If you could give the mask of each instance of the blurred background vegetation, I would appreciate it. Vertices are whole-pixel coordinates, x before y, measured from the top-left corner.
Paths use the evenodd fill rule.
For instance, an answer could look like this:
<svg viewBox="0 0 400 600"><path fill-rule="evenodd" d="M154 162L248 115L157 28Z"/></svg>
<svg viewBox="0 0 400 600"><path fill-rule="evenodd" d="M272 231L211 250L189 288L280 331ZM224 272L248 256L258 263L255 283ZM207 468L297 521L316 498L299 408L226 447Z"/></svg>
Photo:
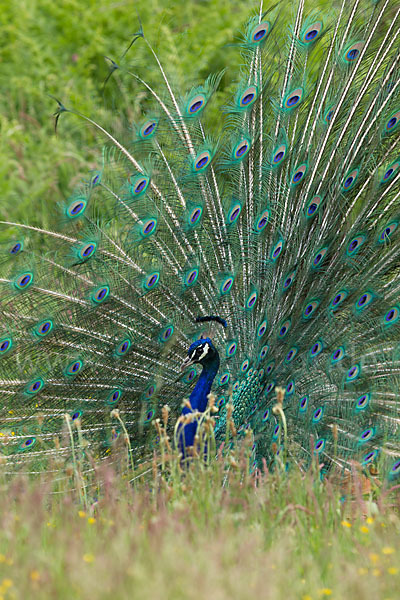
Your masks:
<svg viewBox="0 0 400 600"><path fill-rule="evenodd" d="M139 27L139 14L146 35L162 61L169 75L182 92L205 79L209 73L228 67L218 94L223 94L236 78L241 57L236 48L226 46L233 41L255 5L241 0L138 0L62 0L58 2L51 0L0 0L0 26L1 30L0 73L2 92L0 99L0 216L2 220L20 221L49 227L53 221L58 201L68 196L76 184L101 162L101 140L96 139L93 131L70 115L62 119L56 136L52 116L57 106L51 95L57 97L68 107L73 107L103 123L123 113L128 119L140 121L146 107L146 93L127 75L113 77L103 94L103 83L109 70L105 55L118 62ZM159 73L148 49L142 40L138 40L121 64L136 71L159 90L161 84ZM218 124L216 100L208 115L210 122Z"/></svg>

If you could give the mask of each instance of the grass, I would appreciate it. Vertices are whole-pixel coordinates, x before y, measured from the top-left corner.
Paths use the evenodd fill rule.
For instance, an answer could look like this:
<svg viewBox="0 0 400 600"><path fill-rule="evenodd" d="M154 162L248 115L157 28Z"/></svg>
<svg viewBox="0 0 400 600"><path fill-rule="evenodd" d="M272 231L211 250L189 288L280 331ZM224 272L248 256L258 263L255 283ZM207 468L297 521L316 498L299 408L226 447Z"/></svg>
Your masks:
<svg viewBox="0 0 400 600"><path fill-rule="evenodd" d="M132 479L132 472L126 460L126 445L121 437L112 461L95 466L95 479L103 484L95 492L88 485L87 504L83 506L76 491L51 495L52 479L44 476L41 483L21 478L3 484L0 489L0 600L9 598L106 599L175 600L251 598L315 600L323 598L340 599L397 599L400 585L400 497L385 484L373 491L355 465L351 479L337 483L319 478L317 462L307 474L295 469L289 475L277 467L272 473L266 468L250 473L251 434L238 447L229 451L219 450L217 459L206 465L199 456L191 458L189 468L182 468L180 459L170 448L162 422L156 421L162 445L150 462L147 476ZM209 432L207 415L201 427ZM79 444L74 451L80 464Z"/></svg>

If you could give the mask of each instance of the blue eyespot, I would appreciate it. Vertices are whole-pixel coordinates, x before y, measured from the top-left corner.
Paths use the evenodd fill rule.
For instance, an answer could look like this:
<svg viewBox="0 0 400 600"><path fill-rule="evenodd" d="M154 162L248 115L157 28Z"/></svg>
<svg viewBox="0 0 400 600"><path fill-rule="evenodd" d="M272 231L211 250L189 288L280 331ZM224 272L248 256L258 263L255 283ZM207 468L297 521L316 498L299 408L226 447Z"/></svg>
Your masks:
<svg viewBox="0 0 400 600"><path fill-rule="evenodd" d="M265 370L267 375L269 375L273 372L275 365L275 361L272 361L267 365Z"/></svg>
<svg viewBox="0 0 400 600"><path fill-rule="evenodd" d="M255 305L257 300L258 295L256 291L253 291L249 296L246 301L245 306L245 308L249 310L254 308Z"/></svg>
<svg viewBox="0 0 400 600"><path fill-rule="evenodd" d="M370 393L367 393L362 395L357 399L355 408L356 412L358 412L366 409L369 405L371 396Z"/></svg>
<svg viewBox="0 0 400 600"><path fill-rule="evenodd" d="M280 327L278 335L280 338L284 338L287 334L290 328L291 324L291 323L290 319L288 319L282 323Z"/></svg>
<svg viewBox="0 0 400 600"><path fill-rule="evenodd" d="M142 126L139 131L139 136L143 139L148 139L152 137L155 133L157 129L158 124L158 120L152 119L147 121L142 125Z"/></svg>
<svg viewBox="0 0 400 600"><path fill-rule="evenodd" d="M272 248L270 257L273 262L275 262L280 255L283 249L284 243L284 242L285 241L281 240Z"/></svg>
<svg viewBox="0 0 400 600"><path fill-rule="evenodd" d="M83 361L79 359L72 362L65 368L64 373L67 376L75 376L82 370L83 366Z"/></svg>
<svg viewBox="0 0 400 600"><path fill-rule="evenodd" d="M286 291L292 284L294 280L295 275L295 271L293 271L285 277L283 284L283 291Z"/></svg>
<svg viewBox="0 0 400 600"><path fill-rule="evenodd" d="M200 172L205 170L210 163L211 161L211 154L209 151L205 151L201 153L194 159L193 166L195 172Z"/></svg>
<svg viewBox="0 0 400 600"><path fill-rule="evenodd" d="M197 115L205 107L206 103L206 98L203 94L199 94L192 98L187 105L186 110L186 114L189 116Z"/></svg>
<svg viewBox="0 0 400 600"><path fill-rule="evenodd" d="M106 300L110 293L110 289L108 285L106 285L98 288L92 292L91 297L92 300L97 304L99 304Z"/></svg>
<svg viewBox="0 0 400 600"><path fill-rule="evenodd" d="M44 385L44 380L41 378L37 378L27 385L25 389L25 393L29 395L34 395L41 391L43 388L45 384Z"/></svg>
<svg viewBox="0 0 400 600"><path fill-rule="evenodd" d="M307 320L312 317L318 307L321 301L317 300L313 300L306 305L303 311L303 319Z"/></svg>
<svg viewBox="0 0 400 600"><path fill-rule="evenodd" d="M235 203L230 209L227 216L227 224L230 225L235 223L239 217L242 209L242 205L239 203Z"/></svg>
<svg viewBox="0 0 400 600"><path fill-rule="evenodd" d="M155 412L153 409L151 409L147 411L145 415L144 422L147 423L151 422L154 416Z"/></svg>
<svg viewBox="0 0 400 600"><path fill-rule="evenodd" d="M392 114L387 122L385 127L385 131L391 133L395 128L396 130L400 122L400 110L397 110L396 112Z"/></svg>
<svg viewBox="0 0 400 600"><path fill-rule="evenodd" d="M265 333L267 328L267 320L263 320L259 326L257 331L257 335L260 339Z"/></svg>
<svg viewBox="0 0 400 600"><path fill-rule="evenodd" d="M396 460L396 461L391 468L389 472L389 479L392 480L396 478L400 475L400 460Z"/></svg>
<svg viewBox="0 0 400 600"><path fill-rule="evenodd" d="M266 385L265 392L266 397L275 387L275 381L271 381L267 386Z"/></svg>
<svg viewBox="0 0 400 600"><path fill-rule="evenodd" d="M15 255L19 254L23 249L23 242L17 241L19 242L13 243L9 251L11 253L9 254Z"/></svg>
<svg viewBox="0 0 400 600"><path fill-rule="evenodd" d="M285 358L285 363L289 363L294 359L298 352L298 350L296 347L292 347L288 352Z"/></svg>
<svg viewBox="0 0 400 600"><path fill-rule="evenodd" d="M359 56L364 45L364 41L360 41L353 44L346 49L343 56L345 62L350 63L354 62Z"/></svg>
<svg viewBox="0 0 400 600"><path fill-rule="evenodd" d="M340 361L344 358L345 354L345 352L344 347L340 346L331 354L331 363L334 364L338 363Z"/></svg>
<svg viewBox="0 0 400 600"><path fill-rule="evenodd" d="M92 257L95 253L96 252L97 244L94 242L84 243L79 249L78 252L78 256L80 260L85 261Z"/></svg>
<svg viewBox="0 0 400 600"><path fill-rule="evenodd" d="M148 176L140 175L133 178L134 179L130 178L131 185L130 189L132 196L138 197L145 193L150 183L150 179Z"/></svg>
<svg viewBox="0 0 400 600"><path fill-rule="evenodd" d="M189 287L195 284L198 278L199 273L199 269L198 268L194 268L189 271L185 276L184 282L187 287Z"/></svg>
<svg viewBox="0 0 400 600"><path fill-rule="evenodd" d="M270 410L271 409L267 408L263 415L262 420L263 422L267 422L269 419L270 414Z"/></svg>
<svg viewBox="0 0 400 600"><path fill-rule="evenodd" d="M96 186L100 185L101 181L101 174L99 171L92 176L90 183L92 187L96 187Z"/></svg>
<svg viewBox="0 0 400 600"><path fill-rule="evenodd" d="M325 247L319 250L314 257L312 261L312 268L315 268L320 267L325 257L328 250L328 249L329 248Z"/></svg>
<svg viewBox="0 0 400 600"><path fill-rule="evenodd" d="M75 420L80 419L83 413L81 410L78 410L71 414L71 417L72 421L77 421Z"/></svg>
<svg viewBox="0 0 400 600"><path fill-rule="evenodd" d="M26 289L32 284L34 279L33 274L32 272L25 272L18 276L14 281L14 287L18 290L22 290Z"/></svg>
<svg viewBox="0 0 400 600"><path fill-rule="evenodd" d="M145 391L145 396L147 399L151 398L154 394L156 390L156 386L153 384L151 384Z"/></svg>
<svg viewBox="0 0 400 600"><path fill-rule="evenodd" d="M313 415L312 419L313 423L317 423L321 421L322 417L323 417L324 409L323 407L318 407L320 408L317 408L313 414Z"/></svg>
<svg viewBox="0 0 400 600"><path fill-rule="evenodd" d="M272 166L276 166L280 164L281 164L285 157L287 149L287 147L285 144L281 144L278 148L275 149L272 156Z"/></svg>
<svg viewBox="0 0 400 600"><path fill-rule="evenodd" d="M348 371L346 375L346 380L347 382L351 382L357 379L359 376L361 372L361 368L359 364L354 364Z"/></svg>
<svg viewBox="0 0 400 600"><path fill-rule="evenodd" d="M284 108L288 109L288 110L292 109L298 105L301 102L304 92L303 88L299 87L292 91L288 94L287 95L284 100L283 103Z"/></svg>
<svg viewBox="0 0 400 600"><path fill-rule="evenodd" d="M242 107L249 108L255 101L257 97L258 93L257 87L255 86L250 86L240 95L239 102L240 107Z"/></svg>
<svg viewBox="0 0 400 600"><path fill-rule="evenodd" d="M250 35L250 38L253 43L254 44L258 44L266 40L267 37L271 27L270 23L267 21L263 22L262 22L255 27L252 31Z"/></svg>
<svg viewBox="0 0 400 600"><path fill-rule="evenodd" d="M308 403L308 396L303 396L305 397L302 397L299 403L299 410L301 413L305 413L307 411Z"/></svg>
<svg viewBox="0 0 400 600"><path fill-rule="evenodd" d="M230 377L230 373L228 372L226 372L222 374L219 379L219 385L222 386L226 385L229 381Z"/></svg>
<svg viewBox="0 0 400 600"><path fill-rule="evenodd" d="M366 236L364 235L358 235L349 242L346 252L348 256L352 256L358 253L359 250L366 240Z"/></svg>
<svg viewBox="0 0 400 600"><path fill-rule="evenodd" d="M397 228L398 224L397 222L392 222L385 227L379 236L378 241L379 243L383 243L389 240L390 237L394 232Z"/></svg>
<svg viewBox="0 0 400 600"><path fill-rule="evenodd" d="M307 218L314 217L317 213L320 207L322 201L322 197L320 196L314 196L307 204L305 209L305 213Z"/></svg>
<svg viewBox="0 0 400 600"><path fill-rule="evenodd" d="M12 339L11 337L8 337L0 339L0 357L5 355L5 354L11 350L13 343L12 344Z"/></svg>
<svg viewBox="0 0 400 600"><path fill-rule="evenodd" d="M307 171L308 167L306 163L302 163L304 164L298 166L293 172L291 179L291 185L294 186L300 183L303 179Z"/></svg>
<svg viewBox="0 0 400 600"><path fill-rule="evenodd" d="M400 308L397 306L392 306L386 313L383 320L385 326L389 326L394 324L394 323L398 322L400 315Z"/></svg>
<svg viewBox="0 0 400 600"><path fill-rule="evenodd" d="M249 367L249 360L247 359L245 359L242 363L240 367L241 372L244 373L246 372Z"/></svg>
<svg viewBox="0 0 400 600"><path fill-rule="evenodd" d="M32 438L29 438L23 442L18 446L19 451L24 452L24 451L32 449L36 442L36 438L34 437L30 437Z"/></svg>
<svg viewBox="0 0 400 600"><path fill-rule="evenodd" d="M301 33L299 38L303 45L310 45L315 42L320 35L323 29L323 21L318 21L306 27Z"/></svg>
<svg viewBox="0 0 400 600"><path fill-rule="evenodd" d="M143 224L141 231L141 235L144 237L148 237L153 234L156 230L157 224L157 219L153 218L146 220Z"/></svg>
<svg viewBox="0 0 400 600"><path fill-rule="evenodd" d="M85 211L87 206L87 202L86 198L82 197L81 198L77 198L72 201L66 208L66 216L72 219L82 216Z"/></svg>
<svg viewBox="0 0 400 600"><path fill-rule="evenodd" d="M123 392L119 389L114 389L108 395L106 399L106 404L110 406L112 406L118 403L121 398Z"/></svg>
<svg viewBox="0 0 400 600"><path fill-rule="evenodd" d="M202 216L203 210L204 209L200 206L196 206L191 212L189 216L189 226L193 226L199 224L200 221Z"/></svg>
<svg viewBox="0 0 400 600"><path fill-rule="evenodd" d="M357 311L359 311L363 310L369 306L373 299L373 295L369 292L364 292L358 299L355 304L355 307Z"/></svg>
<svg viewBox="0 0 400 600"><path fill-rule="evenodd" d="M262 214L260 215L256 221L255 228L256 232L258 233L264 230L265 228L268 223L269 217L269 210L264 210Z"/></svg>
<svg viewBox="0 0 400 600"><path fill-rule="evenodd" d="M322 438L316 441L314 449L314 453L320 453L324 450L326 442L326 440Z"/></svg>
<svg viewBox="0 0 400 600"><path fill-rule="evenodd" d="M293 394L295 390L295 382L292 380L287 384L286 389L286 396L288 396L293 395Z"/></svg>
<svg viewBox="0 0 400 600"><path fill-rule="evenodd" d="M190 383L196 377L197 373L196 369L192 368L191 368L186 375L184 379L187 383Z"/></svg>
<svg viewBox="0 0 400 600"><path fill-rule="evenodd" d="M150 290L154 289L157 285L160 279L160 273L156 271L150 274L143 280L143 284L146 290Z"/></svg>
<svg viewBox="0 0 400 600"><path fill-rule="evenodd" d="M115 351L116 355L121 356L125 355L129 350L132 344L131 340L128 338L119 343Z"/></svg>
<svg viewBox="0 0 400 600"><path fill-rule="evenodd" d="M234 282L234 278L231 276L228 277L228 278L223 281L220 287L220 291L222 295L229 293L232 287Z"/></svg>
<svg viewBox="0 0 400 600"><path fill-rule="evenodd" d="M372 427L370 427L366 429L360 434L359 440L359 444L362 444L367 442L373 438L375 434L375 429Z"/></svg>
<svg viewBox="0 0 400 600"><path fill-rule="evenodd" d="M169 325L161 332L160 337L160 341L163 342L167 342L170 338L172 336L174 329L173 324Z"/></svg>
<svg viewBox="0 0 400 600"><path fill-rule="evenodd" d="M236 342L232 342L226 346L226 355L227 357L231 357L235 355L237 349L237 345Z"/></svg>
<svg viewBox="0 0 400 600"><path fill-rule="evenodd" d="M48 320L41 321L38 325L37 324L33 330L34 335L41 338L46 336L53 330L54 324L52 320L50 319L46 319Z"/></svg>
<svg viewBox="0 0 400 600"><path fill-rule="evenodd" d="M269 346L268 345L264 345L261 350L259 354L259 360L264 360L269 350Z"/></svg>
<svg viewBox="0 0 400 600"><path fill-rule="evenodd" d="M362 465L365 465L370 463L374 461L377 457L379 453L379 451L377 450L372 450L365 454L362 460Z"/></svg>
<svg viewBox="0 0 400 600"><path fill-rule="evenodd" d="M342 184L342 192L346 192L353 188L355 184L358 177L359 171L358 167L348 172L344 178Z"/></svg>
<svg viewBox="0 0 400 600"><path fill-rule="evenodd" d="M242 139L235 147L233 151L233 159L242 159L246 156L250 149L250 141L246 139Z"/></svg>
<svg viewBox="0 0 400 600"><path fill-rule="evenodd" d="M322 342L318 340L318 341L314 343L310 350L310 355L313 359L314 358L320 354L322 352L323 348L323 344Z"/></svg>
<svg viewBox="0 0 400 600"><path fill-rule="evenodd" d="M342 291L337 292L332 300L330 304L330 310L334 310L339 307L339 306L345 299L348 296L348 292L345 290L340 290Z"/></svg>

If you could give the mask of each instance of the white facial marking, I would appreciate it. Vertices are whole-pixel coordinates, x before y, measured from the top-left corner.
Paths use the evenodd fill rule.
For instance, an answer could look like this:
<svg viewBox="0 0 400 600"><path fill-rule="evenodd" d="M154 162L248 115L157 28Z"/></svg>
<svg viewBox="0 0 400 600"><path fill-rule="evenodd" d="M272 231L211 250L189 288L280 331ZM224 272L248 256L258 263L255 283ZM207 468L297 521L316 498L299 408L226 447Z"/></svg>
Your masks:
<svg viewBox="0 0 400 600"><path fill-rule="evenodd" d="M200 362L208 353L210 347L208 343L206 343L203 349L203 351L201 355L199 356L198 361Z"/></svg>

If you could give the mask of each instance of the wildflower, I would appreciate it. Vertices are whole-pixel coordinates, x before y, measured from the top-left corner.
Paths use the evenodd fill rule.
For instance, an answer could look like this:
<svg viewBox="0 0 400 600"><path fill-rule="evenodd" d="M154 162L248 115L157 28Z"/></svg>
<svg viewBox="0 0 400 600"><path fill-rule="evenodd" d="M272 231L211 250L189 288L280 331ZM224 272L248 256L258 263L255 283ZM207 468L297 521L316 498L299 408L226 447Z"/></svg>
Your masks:
<svg viewBox="0 0 400 600"><path fill-rule="evenodd" d="M373 569L372 574L376 577L382 576L380 575L382 574L381 570L376 568L377 569Z"/></svg>
<svg viewBox="0 0 400 600"><path fill-rule="evenodd" d="M349 522L345 520L344 519L341 523L343 527L350 528L352 527L352 524Z"/></svg>
<svg viewBox="0 0 400 600"><path fill-rule="evenodd" d="M307 594L302 596L302 600L312 600L312 597L309 595Z"/></svg>
<svg viewBox="0 0 400 600"><path fill-rule="evenodd" d="M364 568L365 567L361 567L359 568L358 569L358 574L361 575L366 575L368 573L368 569Z"/></svg>
<svg viewBox="0 0 400 600"><path fill-rule="evenodd" d="M396 550L392 547L391 547L385 546L387 547L383 547L382 552L385 555L390 555L394 553L395 551Z"/></svg>
<svg viewBox="0 0 400 600"><path fill-rule="evenodd" d="M2 588L3 586L6 590L7 589L13 586L13 581L11 579L7 578L4 578L2 582Z"/></svg>
<svg viewBox="0 0 400 600"><path fill-rule="evenodd" d="M39 571L35 570L32 570L30 573L30 578L32 582L38 582L40 579L40 575Z"/></svg>
<svg viewBox="0 0 400 600"><path fill-rule="evenodd" d="M89 517L88 520L88 524L92 524L96 523L96 519L92 517Z"/></svg>
<svg viewBox="0 0 400 600"><path fill-rule="evenodd" d="M365 526L361 526L360 528L360 532L365 533L369 533L369 528Z"/></svg>
<svg viewBox="0 0 400 600"><path fill-rule="evenodd" d="M374 564L378 563L380 559L379 555L375 553L370 553L369 556L371 563Z"/></svg>
<svg viewBox="0 0 400 600"><path fill-rule="evenodd" d="M366 523L369 524L373 524L374 522L374 518L370 517L369 516L366 520Z"/></svg>
<svg viewBox="0 0 400 600"><path fill-rule="evenodd" d="M399 571L400 570L396 567L392 566L387 569L387 572L392 575L396 575Z"/></svg>
<svg viewBox="0 0 400 600"><path fill-rule="evenodd" d="M329 588L323 588L319 590L319 594L323 596L330 596L332 594L332 590Z"/></svg>
<svg viewBox="0 0 400 600"><path fill-rule="evenodd" d="M89 564L94 562L94 555L90 553L85 553L83 556L83 561Z"/></svg>
<svg viewBox="0 0 400 600"><path fill-rule="evenodd" d="M80 518L85 518L86 516L86 512L82 510L80 510L79 509L78 514Z"/></svg>

